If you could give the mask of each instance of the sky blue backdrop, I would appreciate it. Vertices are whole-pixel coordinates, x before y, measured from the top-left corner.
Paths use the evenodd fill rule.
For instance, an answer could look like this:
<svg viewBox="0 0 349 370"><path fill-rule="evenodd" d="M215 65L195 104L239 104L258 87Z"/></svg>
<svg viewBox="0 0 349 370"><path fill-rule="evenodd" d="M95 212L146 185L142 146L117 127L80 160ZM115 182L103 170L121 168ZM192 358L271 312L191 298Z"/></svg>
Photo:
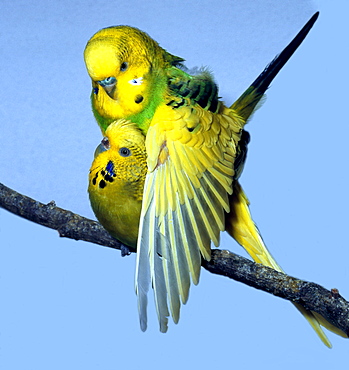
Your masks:
<svg viewBox="0 0 349 370"><path fill-rule="evenodd" d="M206 65L211 68L220 87L220 94L229 105L249 85L271 59L289 42L316 9L321 11L320 18L306 40L273 83L266 102L247 127L252 137L247 163L241 181L252 203L251 211L268 246L283 268L292 275L317 282L328 288L336 287L349 300L348 271L349 244L347 236L349 215L348 136L348 5L346 1L237 1L86 1L36 2L15 0L0 5L0 112L1 128L0 181L16 190L43 202L56 201L57 205L92 218L86 191L88 170L101 135L92 115L89 101L90 81L84 67L83 50L89 37L102 27L120 24L134 25L146 31L170 52L186 58L188 66ZM234 369L271 368L336 368L347 363L349 341L329 334L334 348L329 350L323 346L306 322L289 303L241 284L203 271L199 286L193 288L178 325L171 324L167 335L159 333L155 313L151 306L149 329L145 334L140 331L133 283L135 255L121 259L120 252L90 244L59 238L56 232L39 226L0 210L0 368L5 370L26 369L148 369L229 368ZM224 235L222 247L244 254L240 247Z"/></svg>

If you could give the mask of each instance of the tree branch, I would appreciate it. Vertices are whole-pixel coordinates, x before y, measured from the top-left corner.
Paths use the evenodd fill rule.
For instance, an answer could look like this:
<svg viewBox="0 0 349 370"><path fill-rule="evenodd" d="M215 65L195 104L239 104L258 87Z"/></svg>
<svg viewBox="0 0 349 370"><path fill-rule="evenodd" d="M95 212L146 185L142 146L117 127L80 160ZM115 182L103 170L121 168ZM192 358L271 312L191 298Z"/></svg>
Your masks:
<svg viewBox="0 0 349 370"><path fill-rule="evenodd" d="M301 280L276 271L268 267L253 262L229 251L216 249L212 251L212 261L203 261L202 266L212 273L225 276L253 287L302 305L307 309L318 313L328 320L333 325L349 335L349 303L339 293L337 289L328 290L317 284ZM58 207L51 201L46 205L14 191L0 183L0 206L12 213L44 226L57 230L60 236L89 242L116 249L122 249L122 243L112 238L98 222L83 217Z"/></svg>

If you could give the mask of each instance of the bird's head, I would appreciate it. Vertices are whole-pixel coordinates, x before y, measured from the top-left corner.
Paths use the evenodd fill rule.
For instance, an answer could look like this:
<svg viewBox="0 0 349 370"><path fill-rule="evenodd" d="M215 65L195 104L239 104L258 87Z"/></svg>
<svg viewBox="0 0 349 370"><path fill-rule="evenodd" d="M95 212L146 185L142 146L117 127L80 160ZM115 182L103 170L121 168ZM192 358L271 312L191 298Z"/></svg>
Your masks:
<svg viewBox="0 0 349 370"><path fill-rule="evenodd" d="M93 104L99 115L112 119L127 118L132 117L145 109L154 98L155 89L166 83L164 75L166 67L182 61L182 59L169 54L145 33L135 28L127 26L117 26L103 29L98 32L88 41L84 54L87 70L92 80L93 92L92 96Z"/></svg>
<svg viewBox="0 0 349 370"><path fill-rule="evenodd" d="M103 173L107 175L107 181L112 182L121 182L124 184L129 184L139 182L142 191L147 170L146 159L145 138L137 126L129 121L123 120L119 120L110 124L107 129L104 137L101 143L97 148L95 152L95 159L92 168L92 172L96 172L95 169L102 169Z"/></svg>

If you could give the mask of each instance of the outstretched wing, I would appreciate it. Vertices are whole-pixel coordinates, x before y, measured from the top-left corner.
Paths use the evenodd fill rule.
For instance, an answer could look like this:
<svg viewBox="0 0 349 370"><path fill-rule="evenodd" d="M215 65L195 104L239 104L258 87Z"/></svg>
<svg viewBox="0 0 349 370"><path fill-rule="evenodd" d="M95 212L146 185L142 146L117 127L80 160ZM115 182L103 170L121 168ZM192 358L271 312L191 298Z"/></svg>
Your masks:
<svg viewBox="0 0 349 370"><path fill-rule="evenodd" d="M146 329L147 315L146 317L147 294L151 282L154 291L156 307L161 331L166 333L169 313L176 323L179 319L180 303L186 303L191 279L195 285L199 281L201 258L210 259L210 250L211 240L218 247L220 231L225 229L224 211L229 212L229 202L228 195L232 193L232 183L234 176L234 162L237 154L236 147L239 141L244 122L229 109L221 105L219 114L214 114L197 106L176 108L165 105L158 109L146 136L146 147L148 159L148 170L144 190L138 244L136 275L136 290L138 298L141 326L142 330Z"/></svg>

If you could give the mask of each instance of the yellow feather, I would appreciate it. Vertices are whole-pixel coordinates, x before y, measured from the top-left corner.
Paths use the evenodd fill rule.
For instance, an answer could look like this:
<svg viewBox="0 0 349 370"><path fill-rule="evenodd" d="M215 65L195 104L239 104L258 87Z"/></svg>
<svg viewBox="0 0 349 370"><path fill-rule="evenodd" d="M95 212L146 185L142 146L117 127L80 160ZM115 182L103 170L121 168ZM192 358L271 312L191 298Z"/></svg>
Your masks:
<svg viewBox="0 0 349 370"><path fill-rule="evenodd" d="M272 256L265 245L255 224L253 221L248 207L249 201L240 184L236 181L234 184L234 192L230 199L231 212L227 215L226 222L226 230L237 242L243 246L253 259L254 261L273 268L278 271L284 272ZM319 322L328 329L343 337L347 337L347 335L324 319L323 317L313 312L307 310L299 304L294 303L297 309L301 312L319 336L320 338L326 346L331 347L331 344L327 337L321 328Z"/></svg>
<svg viewBox="0 0 349 370"><path fill-rule="evenodd" d="M99 219L112 234L131 245L135 245L137 239L136 230L139 222L139 231L137 244L136 287L138 298L141 328L145 331L147 324L147 291L152 284L161 331L166 333L170 311L175 322L179 320L180 302L187 302L191 277L194 284L199 282L201 258L210 259L210 244L219 244L220 231L225 227L242 244L255 260L279 270L280 268L267 250L249 213L248 201L235 179L242 171L246 150L244 140L240 143L243 127L258 104L271 81L304 39L317 18L316 13L295 38L229 109L216 96L217 89L209 73L205 72L198 76L190 76L177 66L184 60L167 52L142 31L126 26L111 27L97 32L89 41L85 50L85 59L88 72L92 80L92 101L94 114L103 132L110 136L110 148L104 153L98 154L91 169L89 192L94 211ZM110 122L122 118L132 120L146 137L144 142L132 146L131 125ZM330 345L315 316L297 305L326 345ZM120 152L116 149L121 140L126 140L124 146L133 153L119 162ZM107 126L121 129L128 133L130 143L117 131ZM144 184L142 209L140 190ZM128 182L129 178L138 177L138 181ZM126 220L133 226L128 231ZM224 221L224 210L227 214Z"/></svg>
<svg viewBox="0 0 349 370"><path fill-rule="evenodd" d="M143 136L134 124L121 120L109 126L106 134L111 148L102 152L96 157L92 164L89 177L89 185L88 190L91 203L94 213L98 219L111 235L120 240L127 245L135 247L138 233L139 223L139 216L142 204L144 182L147 169L145 159L146 155ZM133 156L125 157L121 156L119 150L123 147L130 149ZM108 173L108 162L112 164Z"/></svg>

